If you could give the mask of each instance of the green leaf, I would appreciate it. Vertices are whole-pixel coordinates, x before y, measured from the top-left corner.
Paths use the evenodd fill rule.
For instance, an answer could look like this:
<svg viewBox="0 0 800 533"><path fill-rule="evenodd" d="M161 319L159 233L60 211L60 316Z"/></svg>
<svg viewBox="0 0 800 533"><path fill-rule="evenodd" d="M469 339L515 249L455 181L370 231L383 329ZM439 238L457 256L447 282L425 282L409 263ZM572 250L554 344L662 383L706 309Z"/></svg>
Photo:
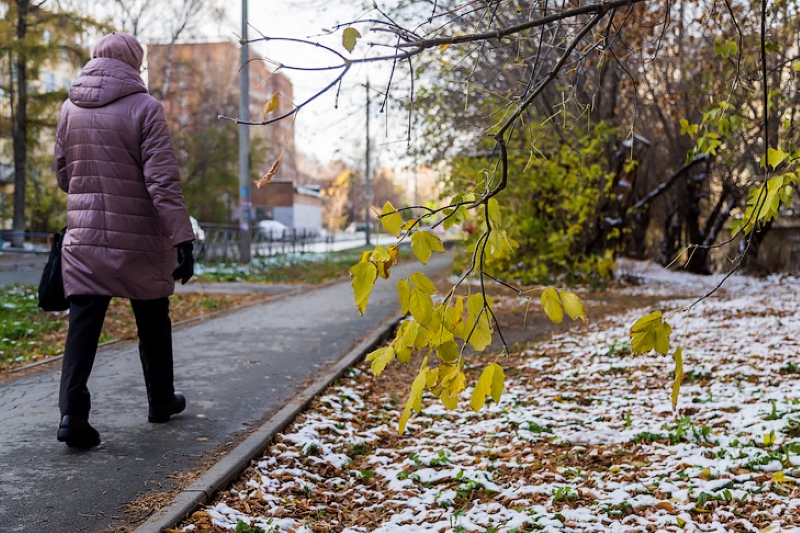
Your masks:
<svg viewBox="0 0 800 533"><path fill-rule="evenodd" d="M444 246L439 238L429 231L425 230L413 232L411 239L411 247L413 252L417 258L423 265L427 264L433 252L444 252Z"/></svg>
<svg viewBox="0 0 800 533"><path fill-rule="evenodd" d="M675 363L675 376L672 387L671 404L672 402L673 409L676 409L680 391L682 380L684 376L683 364L682 347L678 347L673 354L673 359Z"/></svg>
<svg viewBox="0 0 800 533"><path fill-rule="evenodd" d="M392 345L380 348L372 352L366 356L365 361L371 363L371 368L375 376L380 376L387 365L389 363L394 359L395 353L394 347L393 349Z"/></svg>
<svg viewBox="0 0 800 533"><path fill-rule="evenodd" d="M498 202L496 198L493 197L488 200L487 205L489 220L494 228L498 228L501 224L501 215Z"/></svg>
<svg viewBox="0 0 800 533"><path fill-rule="evenodd" d="M499 402L504 386L504 381L505 377L502 369L498 364L494 363L484 368L480 377L474 388L470 404L471 408L477 412L485 405L486 398L491 396L495 402Z"/></svg>
<svg viewBox="0 0 800 533"><path fill-rule="evenodd" d="M390 234L397 238L400 236L404 222L402 217L393 205L388 201L386 201L383 207L380 219L382 225L386 230Z"/></svg>
<svg viewBox="0 0 800 533"><path fill-rule="evenodd" d="M423 273L419 272L411 273L410 279L412 284L417 288L428 294L434 294L438 292L438 290L431 280Z"/></svg>
<svg viewBox="0 0 800 533"><path fill-rule="evenodd" d="M573 320L580 318L584 323L588 323L583 304L580 298L573 292L561 290L560 293L561 300L563 304L564 309L569 317Z"/></svg>
<svg viewBox="0 0 800 533"><path fill-rule="evenodd" d="M789 154L778 149L769 148L767 152L767 162L770 167L774 170L779 165L787 158Z"/></svg>
<svg viewBox="0 0 800 533"><path fill-rule="evenodd" d="M367 306L369 298L378 274L376 265L371 262L364 262L353 266L348 270L353 278L352 285L354 293L354 301L362 317Z"/></svg>
<svg viewBox="0 0 800 533"><path fill-rule="evenodd" d="M362 36L355 28L349 27L344 30L342 40L343 45L348 52L352 52L355 47L357 40Z"/></svg>
<svg viewBox="0 0 800 533"><path fill-rule="evenodd" d="M541 301L545 312L549 319L556 324L560 324L563 320L563 311L560 299L557 290L551 287L547 287L543 292L541 296Z"/></svg>
<svg viewBox="0 0 800 533"><path fill-rule="evenodd" d="M680 132L681 135L685 134L694 137L698 133L699 129L699 124L690 124L687 119L681 119L680 122L681 129Z"/></svg>

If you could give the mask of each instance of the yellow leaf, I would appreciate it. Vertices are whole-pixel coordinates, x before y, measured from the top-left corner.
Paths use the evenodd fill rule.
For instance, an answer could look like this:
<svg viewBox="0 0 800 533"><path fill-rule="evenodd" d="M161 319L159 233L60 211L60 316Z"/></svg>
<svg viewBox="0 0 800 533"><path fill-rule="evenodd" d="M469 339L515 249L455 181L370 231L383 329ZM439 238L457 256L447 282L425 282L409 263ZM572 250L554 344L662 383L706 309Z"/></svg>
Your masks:
<svg viewBox="0 0 800 533"><path fill-rule="evenodd" d="M409 283L405 280L402 279L397 281L397 290L399 302L401 306L401 310L403 315L407 314L409 310L410 298L411 289Z"/></svg>
<svg viewBox="0 0 800 533"><path fill-rule="evenodd" d="M458 406L458 396L452 394L449 390L445 389L441 392L440 398L446 410L455 410Z"/></svg>
<svg viewBox="0 0 800 533"><path fill-rule="evenodd" d="M474 388L470 404L471 408L477 412L485 405L486 398L490 396L497 402L500 398L503 389L504 375L502 368L495 363L493 363L484 368L480 377Z"/></svg>
<svg viewBox="0 0 800 533"><path fill-rule="evenodd" d="M631 349L634 354L644 354L649 352L655 347L655 333L651 331L646 331L644 332L639 332L632 334L631 341Z"/></svg>
<svg viewBox="0 0 800 533"><path fill-rule="evenodd" d="M585 313L583 304L580 298L573 292L561 290L560 293L561 300L563 304L564 309L569 317L573 320L580 318L584 323L589 323Z"/></svg>
<svg viewBox="0 0 800 533"><path fill-rule="evenodd" d="M492 376L491 395L495 403L497 403L500 401L504 387L504 382L505 378L503 369L499 365L495 365L495 369Z"/></svg>
<svg viewBox="0 0 800 533"><path fill-rule="evenodd" d="M491 344L492 340L492 328L491 328L487 312L483 312L479 317L475 326L468 335L469 335L468 342L476 351L483 351Z"/></svg>
<svg viewBox="0 0 800 533"><path fill-rule="evenodd" d="M401 325L398 330L394 343L397 360L402 364L406 364L410 361L411 355L411 348L415 346L420 329L419 323L410 320L406 320Z"/></svg>
<svg viewBox="0 0 800 533"><path fill-rule="evenodd" d="M272 112L276 110L279 104L279 93L275 92L267 103L264 105L263 110L264 117L266 120L267 115Z"/></svg>
<svg viewBox="0 0 800 533"><path fill-rule="evenodd" d="M771 479L773 482L784 483L790 482L794 480L791 479L786 477L783 470L776 472L772 475Z"/></svg>
<svg viewBox="0 0 800 533"><path fill-rule="evenodd" d="M771 446L775 443L776 437L774 431L763 436L763 444L767 446Z"/></svg>
<svg viewBox="0 0 800 533"><path fill-rule="evenodd" d="M655 331L655 339L654 348L656 352L662 355L667 355L669 351L669 336L673 330L667 322L663 322Z"/></svg>
<svg viewBox="0 0 800 533"><path fill-rule="evenodd" d="M398 429L400 435L404 433L412 411L419 412L421 408L421 403L422 395L427 379L427 374L429 370L426 364L427 360L425 360L418 374L412 383L410 394L403 412L400 417Z"/></svg>
<svg viewBox="0 0 800 533"><path fill-rule="evenodd" d="M386 249L380 245L376 245L375 249L371 252L370 256L370 260L376 262L383 262L390 261L391 257Z"/></svg>
<svg viewBox="0 0 800 533"><path fill-rule="evenodd" d="M419 350L428 345L430 341L433 334L431 330L420 324L420 328L416 340L415 344L415 348Z"/></svg>
<svg viewBox="0 0 800 533"><path fill-rule="evenodd" d="M702 479L706 480L710 480L712 477L711 471L710 467L707 467L701 471L699 475Z"/></svg>
<svg viewBox="0 0 800 533"><path fill-rule="evenodd" d="M450 44L443 44L439 46L439 51L442 52L446 51L450 46ZM800 70L799 68L798 70Z"/></svg>
<svg viewBox="0 0 800 533"><path fill-rule="evenodd" d="M386 230L386 231L395 237L399 237L401 233L404 222L402 216L391 203L392 202L386 201L383 207L380 219L382 225Z"/></svg>
<svg viewBox="0 0 800 533"><path fill-rule="evenodd" d="M367 306L370 295L377 277L377 268L372 262L364 262L353 266L348 270L353 278L352 285L354 293L355 304L358 308L362 317Z"/></svg>
<svg viewBox="0 0 800 533"><path fill-rule="evenodd" d="M661 311L655 311L637 320L631 328L631 333L650 330L652 327L651 323L656 321L660 322L662 315Z"/></svg>
<svg viewBox="0 0 800 533"><path fill-rule="evenodd" d="M343 34L342 41L344 48L348 50L348 52L352 52L355 47L357 40L362 36L355 28L349 27L344 30Z"/></svg>
<svg viewBox="0 0 800 533"><path fill-rule="evenodd" d="M367 355L365 361L371 363L371 368L375 376L380 376L387 364L391 362L395 355L395 350L390 346L383 347L376 350Z"/></svg>
<svg viewBox="0 0 800 533"><path fill-rule="evenodd" d="M682 347L678 347L674 352L673 357L675 364L675 377L673 382L671 400L673 409L676 409L680 391L682 380L684 376L682 351Z"/></svg>
<svg viewBox="0 0 800 533"><path fill-rule="evenodd" d="M411 247L413 252L419 261L424 265L427 263L431 256L432 252L444 252L444 246L439 238L429 231L425 230L413 232L411 239Z"/></svg>
<svg viewBox="0 0 800 533"><path fill-rule="evenodd" d="M468 319L464 324L464 328L461 333L467 338L470 345L477 351L482 351L491 343L493 331L489 319L489 312L487 308L490 306L490 301L484 299L483 294L475 294L467 298L467 303Z"/></svg>
<svg viewBox="0 0 800 533"><path fill-rule="evenodd" d="M459 354L459 348L457 343L453 341L448 341L439 345L436 350L437 355L439 359L447 363L453 363L458 360Z"/></svg>
<svg viewBox="0 0 800 533"><path fill-rule="evenodd" d="M434 294L438 292L438 290L431 280L423 273L419 272L411 273L410 280L415 287L428 294Z"/></svg>
<svg viewBox="0 0 800 533"><path fill-rule="evenodd" d="M560 299L557 290L551 287L547 287L543 292L541 296L541 300L545 313L552 322L559 324L563 321L563 311Z"/></svg>
<svg viewBox="0 0 800 533"><path fill-rule="evenodd" d="M422 324L428 324L433 313L433 302L431 296L425 292L415 287L411 289L409 300L409 311L416 321Z"/></svg>

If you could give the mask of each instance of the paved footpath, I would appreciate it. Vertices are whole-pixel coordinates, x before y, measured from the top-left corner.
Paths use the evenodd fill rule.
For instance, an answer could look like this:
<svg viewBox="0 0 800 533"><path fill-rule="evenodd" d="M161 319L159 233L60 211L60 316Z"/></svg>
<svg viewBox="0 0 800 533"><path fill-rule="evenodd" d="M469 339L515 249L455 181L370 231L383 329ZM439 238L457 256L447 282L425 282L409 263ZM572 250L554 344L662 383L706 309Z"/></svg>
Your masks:
<svg viewBox="0 0 800 533"><path fill-rule="evenodd" d="M91 422L100 431L103 444L86 452L69 448L55 439L59 416L57 402L60 364L51 362L0 386L0 532L70 533L112 531L133 526L123 512L124 505L142 497L157 498L176 488L182 474L216 462L235 446L232 440L245 436L289 404L309 383L326 375L337 361L353 351L363 339L385 329L399 317L394 281L378 280L364 318L355 309L349 280L309 290L290 291L267 302L175 329L174 338L176 389L187 394L188 409L164 425L148 424L145 390L135 341L100 349L89 385L93 395ZM431 276L445 271L449 264L448 254L437 254L424 270Z"/></svg>

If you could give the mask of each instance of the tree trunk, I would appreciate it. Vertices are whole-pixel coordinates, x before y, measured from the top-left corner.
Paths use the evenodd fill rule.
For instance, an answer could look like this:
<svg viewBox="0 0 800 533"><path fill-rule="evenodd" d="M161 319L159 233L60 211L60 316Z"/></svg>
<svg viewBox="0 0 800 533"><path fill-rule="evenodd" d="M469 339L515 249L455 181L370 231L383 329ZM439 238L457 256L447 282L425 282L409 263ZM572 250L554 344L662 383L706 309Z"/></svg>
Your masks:
<svg viewBox="0 0 800 533"><path fill-rule="evenodd" d="M12 136L14 165L14 202L12 247L20 247L24 246L24 232L26 227L25 206L26 171L27 147L27 86L25 57L17 56L14 60L16 75L17 100L13 120ZM17 42L22 42L26 35L29 0L18 0L17 31Z"/></svg>

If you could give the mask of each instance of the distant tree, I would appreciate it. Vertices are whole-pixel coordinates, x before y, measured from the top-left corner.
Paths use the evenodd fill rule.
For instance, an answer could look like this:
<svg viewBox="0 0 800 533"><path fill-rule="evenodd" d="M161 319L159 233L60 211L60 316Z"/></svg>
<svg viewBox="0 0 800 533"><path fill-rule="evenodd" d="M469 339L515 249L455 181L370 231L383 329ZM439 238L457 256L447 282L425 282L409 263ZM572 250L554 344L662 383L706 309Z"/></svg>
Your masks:
<svg viewBox="0 0 800 533"><path fill-rule="evenodd" d="M21 247L23 243L22 233L31 225L25 213L31 201L25 198L27 192L43 191L48 186L39 184L29 187L29 180L46 180L49 176L52 187L52 172L43 171L50 166L41 159L53 157L48 144L38 144L45 132L54 132L59 106L66 96L65 87L43 86L39 78L45 67L63 63L81 64L86 58L86 52L79 44L81 36L87 31L103 27L91 18L75 12L64 11L54 2L32 2L28 0L0 0L0 61L4 62L6 75L1 76L4 92L8 95L11 114L11 131L14 171L13 244ZM34 221L36 229L51 229L52 212Z"/></svg>

